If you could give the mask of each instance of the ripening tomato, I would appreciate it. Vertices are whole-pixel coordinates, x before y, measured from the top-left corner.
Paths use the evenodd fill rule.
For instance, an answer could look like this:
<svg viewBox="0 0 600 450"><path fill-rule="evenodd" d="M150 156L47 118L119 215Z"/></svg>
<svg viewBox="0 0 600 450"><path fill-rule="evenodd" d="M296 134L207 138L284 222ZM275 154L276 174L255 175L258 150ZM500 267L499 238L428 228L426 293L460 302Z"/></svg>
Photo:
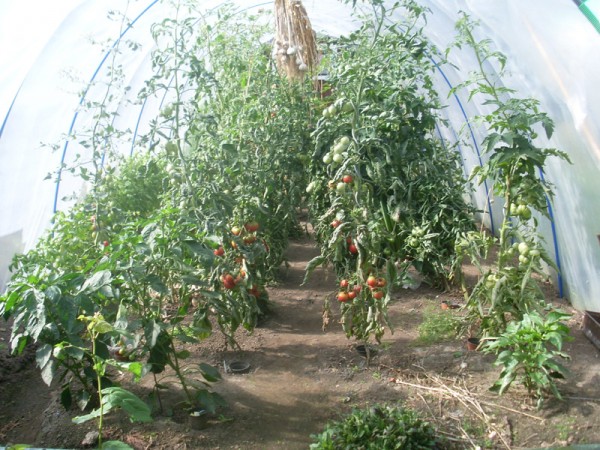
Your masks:
<svg viewBox="0 0 600 450"><path fill-rule="evenodd" d="M332 220L331 226L334 228L336 228L340 226L341 225L341 221L337 219L336 218L333 222Z"/></svg>
<svg viewBox="0 0 600 450"><path fill-rule="evenodd" d="M254 220L245 224L244 227L248 232L253 233L257 231L258 231L259 227L260 227L258 222Z"/></svg>
<svg viewBox="0 0 600 450"><path fill-rule="evenodd" d="M377 278L377 286L380 287L385 287L387 283L386 279L381 277Z"/></svg>
<svg viewBox="0 0 600 450"><path fill-rule="evenodd" d="M378 286L378 282L376 277L372 275L370 275L367 279L367 285L371 288L375 288Z"/></svg>
<svg viewBox="0 0 600 450"><path fill-rule="evenodd" d="M340 282L340 286L342 289L346 289L349 285L349 281L345 279L342 279Z"/></svg>
<svg viewBox="0 0 600 450"><path fill-rule="evenodd" d="M260 291L258 287L254 285L253 285L249 291L248 291L250 295L251 295L258 298L259 296L260 298Z"/></svg>
<svg viewBox="0 0 600 450"><path fill-rule="evenodd" d="M232 289L234 288L236 284L235 279L231 274L224 274L221 279L223 284L226 289Z"/></svg>
<svg viewBox="0 0 600 450"><path fill-rule="evenodd" d="M235 226L231 228L231 231L233 235L238 236L241 234L241 228L237 226Z"/></svg>
<svg viewBox="0 0 600 450"><path fill-rule="evenodd" d="M225 252L224 253L224 249L221 245L219 248L214 250L214 255L219 257L223 256Z"/></svg>
<svg viewBox="0 0 600 450"><path fill-rule="evenodd" d="M353 288L353 292L355 292L357 294L361 292L362 288L362 286L358 285L354 285Z"/></svg>
<svg viewBox="0 0 600 450"><path fill-rule="evenodd" d="M338 301L344 303L348 301L349 300L349 296L347 292L341 291L340 291L337 296Z"/></svg>
<svg viewBox="0 0 600 450"><path fill-rule="evenodd" d="M103 240L103 245L104 247L108 247L110 245L109 242L110 241L105 240L104 242Z"/></svg>
<svg viewBox="0 0 600 450"><path fill-rule="evenodd" d="M248 245L249 245L255 242L256 241L256 237L255 235L251 235L244 238L244 243Z"/></svg>
<svg viewBox="0 0 600 450"><path fill-rule="evenodd" d="M372 292L374 293L372 294L375 299L382 299L384 296L384 292L380 290L376 290Z"/></svg>
<svg viewBox="0 0 600 450"><path fill-rule="evenodd" d="M357 295L358 294L354 291L349 291L348 294L348 298L351 300L355 299Z"/></svg>

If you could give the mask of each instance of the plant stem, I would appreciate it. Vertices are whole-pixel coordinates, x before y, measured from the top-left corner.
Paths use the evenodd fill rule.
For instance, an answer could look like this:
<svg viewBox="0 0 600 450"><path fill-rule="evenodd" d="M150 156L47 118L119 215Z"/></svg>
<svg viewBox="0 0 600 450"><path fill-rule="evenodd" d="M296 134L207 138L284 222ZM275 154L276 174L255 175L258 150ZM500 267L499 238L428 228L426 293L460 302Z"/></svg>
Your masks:
<svg viewBox="0 0 600 450"><path fill-rule="evenodd" d="M94 332L90 332L91 341L92 345L92 355L94 363L94 368L96 373L98 390L99 406L99 410L100 412L98 420L98 447L101 448L102 446L102 440L103 418L103 403L102 384L101 375L98 370L97 366L103 363L96 353L96 342L98 334Z"/></svg>

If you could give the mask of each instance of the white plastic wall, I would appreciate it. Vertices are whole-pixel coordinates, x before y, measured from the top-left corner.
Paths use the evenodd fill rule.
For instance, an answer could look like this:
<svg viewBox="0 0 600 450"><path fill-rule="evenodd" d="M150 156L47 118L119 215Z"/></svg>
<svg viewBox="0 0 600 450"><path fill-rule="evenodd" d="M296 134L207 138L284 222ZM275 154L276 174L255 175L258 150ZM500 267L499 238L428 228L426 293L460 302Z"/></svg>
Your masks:
<svg viewBox="0 0 600 450"><path fill-rule="evenodd" d="M135 53L122 46L123 53L115 57L125 70L125 78L134 94L141 88L151 69L149 56L154 46L149 32L151 24L173 14L168 2L153 0L63 0L59 2L0 0L0 128L0 290L8 278L7 265L14 252L29 249L48 225L54 209L66 207L60 198L83 189L78 180L63 176L58 191L53 181L43 179L47 173L57 168L63 155L64 145L55 154L40 145L60 142L61 136L81 127L91 119L82 112L75 117L81 98L79 91L85 90L91 81L103 81L112 54L90 40L115 42L118 36L141 43L141 49ZM508 56L508 67L513 76L503 81L522 96L535 96L556 123L556 133L550 141L538 143L567 151L573 162L572 166L550 160L545 177L556 185L556 198L552 207L555 224L543 220L541 227L547 247L561 269L560 275L555 274L556 288L578 308L600 312L600 251L599 232L600 205L595 196L600 187L600 94L593 83L600 78L600 36L570 0L505 0L501 1L459 0L429 0L423 3L432 9L425 32L437 48L444 49L455 35L454 24L461 10L482 23L475 36L491 39L496 47ZM458 69L442 65L436 75L436 89L449 107L444 111L451 127L440 129L441 136L450 143L461 138L460 150L467 175L480 161L478 146L484 136L484 130L474 126L464 132L467 119L484 111L482 104L467 101L467 92L448 97L449 88L463 80L475 66L473 56L467 51L454 51L449 59ZM346 33L358 23L351 18L349 6L334 0L305 0L304 4L316 31L334 35ZM164 99L154 99L143 105L131 105L121 98L118 126L143 132ZM485 185L475 191L474 201L483 210L492 212L482 217L487 226L494 229L500 221L502 205L489 199ZM106 19L110 9L122 10L134 24L121 29L121 22ZM236 1L240 9L271 8L272 2ZM67 162L80 149L71 141L64 152ZM88 89L86 99L98 99L103 90L98 86ZM219 7L220 1L198 1L204 9ZM132 150L132 142L123 142L122 153L127 156ZM82 81L73 83L67 73Z"/></svg>

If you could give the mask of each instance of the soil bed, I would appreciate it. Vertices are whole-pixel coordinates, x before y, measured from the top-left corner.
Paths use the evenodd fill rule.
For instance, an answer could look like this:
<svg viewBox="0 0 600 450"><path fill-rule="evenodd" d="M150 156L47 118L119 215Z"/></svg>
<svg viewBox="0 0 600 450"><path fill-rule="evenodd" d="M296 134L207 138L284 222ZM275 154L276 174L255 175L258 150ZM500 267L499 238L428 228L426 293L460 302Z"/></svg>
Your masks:
<svg viewBox="0 0 600 450"><path fill-rule="evenodd" d="M229 404L209 419L208 427L200 430L191 429L186 416L174 407L182 398L176 387L163 394L163 413L156 412L154 422L147 424L131 424L118 414L108 416L106 422L108 438L122 440L136 449L306 449L312 440L310 435L320 432L328 420L336 419L356 407L385 402L402 402L429 417L457 448L534 448L600 442L600 353L584 336L581 327L583 315L576 311L570 323L574 340L564 347L572 359L566 363L573 375L560 387L565 399L548 401L539 412L518 387L501 398L487 391L500 370L493 366L493 358L476 351L467 351L463 340L426 345L418 341L418 327L427 308L438 307L444 298L453 304L461 304L461 297L423 287L398 291L389 311L395 328L394 334L387 332L369 366L355 348L356 342L347 340L337 320L337 306L332 301L333 316L329 326L323 331L322 314L325 297L334 295L335 277L324 269L316 270L306 285L301 286L306 263L319 252L309 237L291 243L288 251L289 267L282 268L279 286L269 288L274 313L253 333L239 332L237 338L242 350L227 349L225 338L217 334L201 344L187 347L192 353L189 364L207 362L219 367L224 379L213 386ZM79 411L64 411L58 401L59 389L45 387L35 365L32 350L19 357L8 356L9 324L0 323L0 444L23 443L38 447L81 448L86 434L94 429L94 423L77 426L70 422ZM126 379L120 380L144 399L152 392L152 379L148 377L140 385L130 386ZM226 373L223 367L234 360L250 363L248 374Z"/></svg>

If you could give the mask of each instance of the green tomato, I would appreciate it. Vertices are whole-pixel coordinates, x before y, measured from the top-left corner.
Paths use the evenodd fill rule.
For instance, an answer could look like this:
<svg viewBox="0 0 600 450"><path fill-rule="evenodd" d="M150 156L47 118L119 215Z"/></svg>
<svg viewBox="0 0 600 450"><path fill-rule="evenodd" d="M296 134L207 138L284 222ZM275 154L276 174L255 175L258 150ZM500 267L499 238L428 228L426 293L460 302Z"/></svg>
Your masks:
<svg viewBox="0 0 600 450"><path fill-rule="evenodd" d="M516 204L512 203L511 205L510 203L509 214L509 215L513 216L517 216L518 214L518 207Z"/></svg>
<svg viewBox="0 0 600 450"><path fill-rule="evenodd" d="M339 154L343 153L346 148L341 142L339 142L333 146L332 150L334 154Z"/></svg>
<svg viewBox="0 0 600 450"><path fill-rule="evenodd" d="M520 255L519 258L519 262L522 264L528 264L529 262L529 258L524 255Z"/></svg>
<svg viewBox="0 0 600 450"><path fill-rule="evenodd" d="M517 207L517 215L523 219L528 220L531 218L531 210L525 205L522 204Z"/></svg>
<svg viewBox="0 0 600 450"><path fill-rule="evenodd" d="M341 194L345 192L346 190L346 183L342 182L338 182L340 183L337 183L336 188L337 192Z"/></svg>
<svg viewBox="0 0 600 450"><path fill-rule="evenodd" d="M323 156L323 163L328 164L330 164L332 162L333 158L332 154L329 152Z"/></svg>
<svg viewBox="0 0 600 450"><path fill-rule="evenodd" d="M338 164L341 164L344 160L344 156L341 154L337 154L333 155L333 161Z"/></svg>
<svg viewBox="0 0 600 450"><path fill-rule="evenodd" d="M531 249L529 252L529 256L533 258L534 257L539 257L541 254L540 250L536 249Z"/></svg>
<svg viewBox="0 0 600 450"><path fill-rule="evenodd" d="M518 250L521 256L527 256L529 253L529 246L524 242L522 242L518 244Z"/></svg>

